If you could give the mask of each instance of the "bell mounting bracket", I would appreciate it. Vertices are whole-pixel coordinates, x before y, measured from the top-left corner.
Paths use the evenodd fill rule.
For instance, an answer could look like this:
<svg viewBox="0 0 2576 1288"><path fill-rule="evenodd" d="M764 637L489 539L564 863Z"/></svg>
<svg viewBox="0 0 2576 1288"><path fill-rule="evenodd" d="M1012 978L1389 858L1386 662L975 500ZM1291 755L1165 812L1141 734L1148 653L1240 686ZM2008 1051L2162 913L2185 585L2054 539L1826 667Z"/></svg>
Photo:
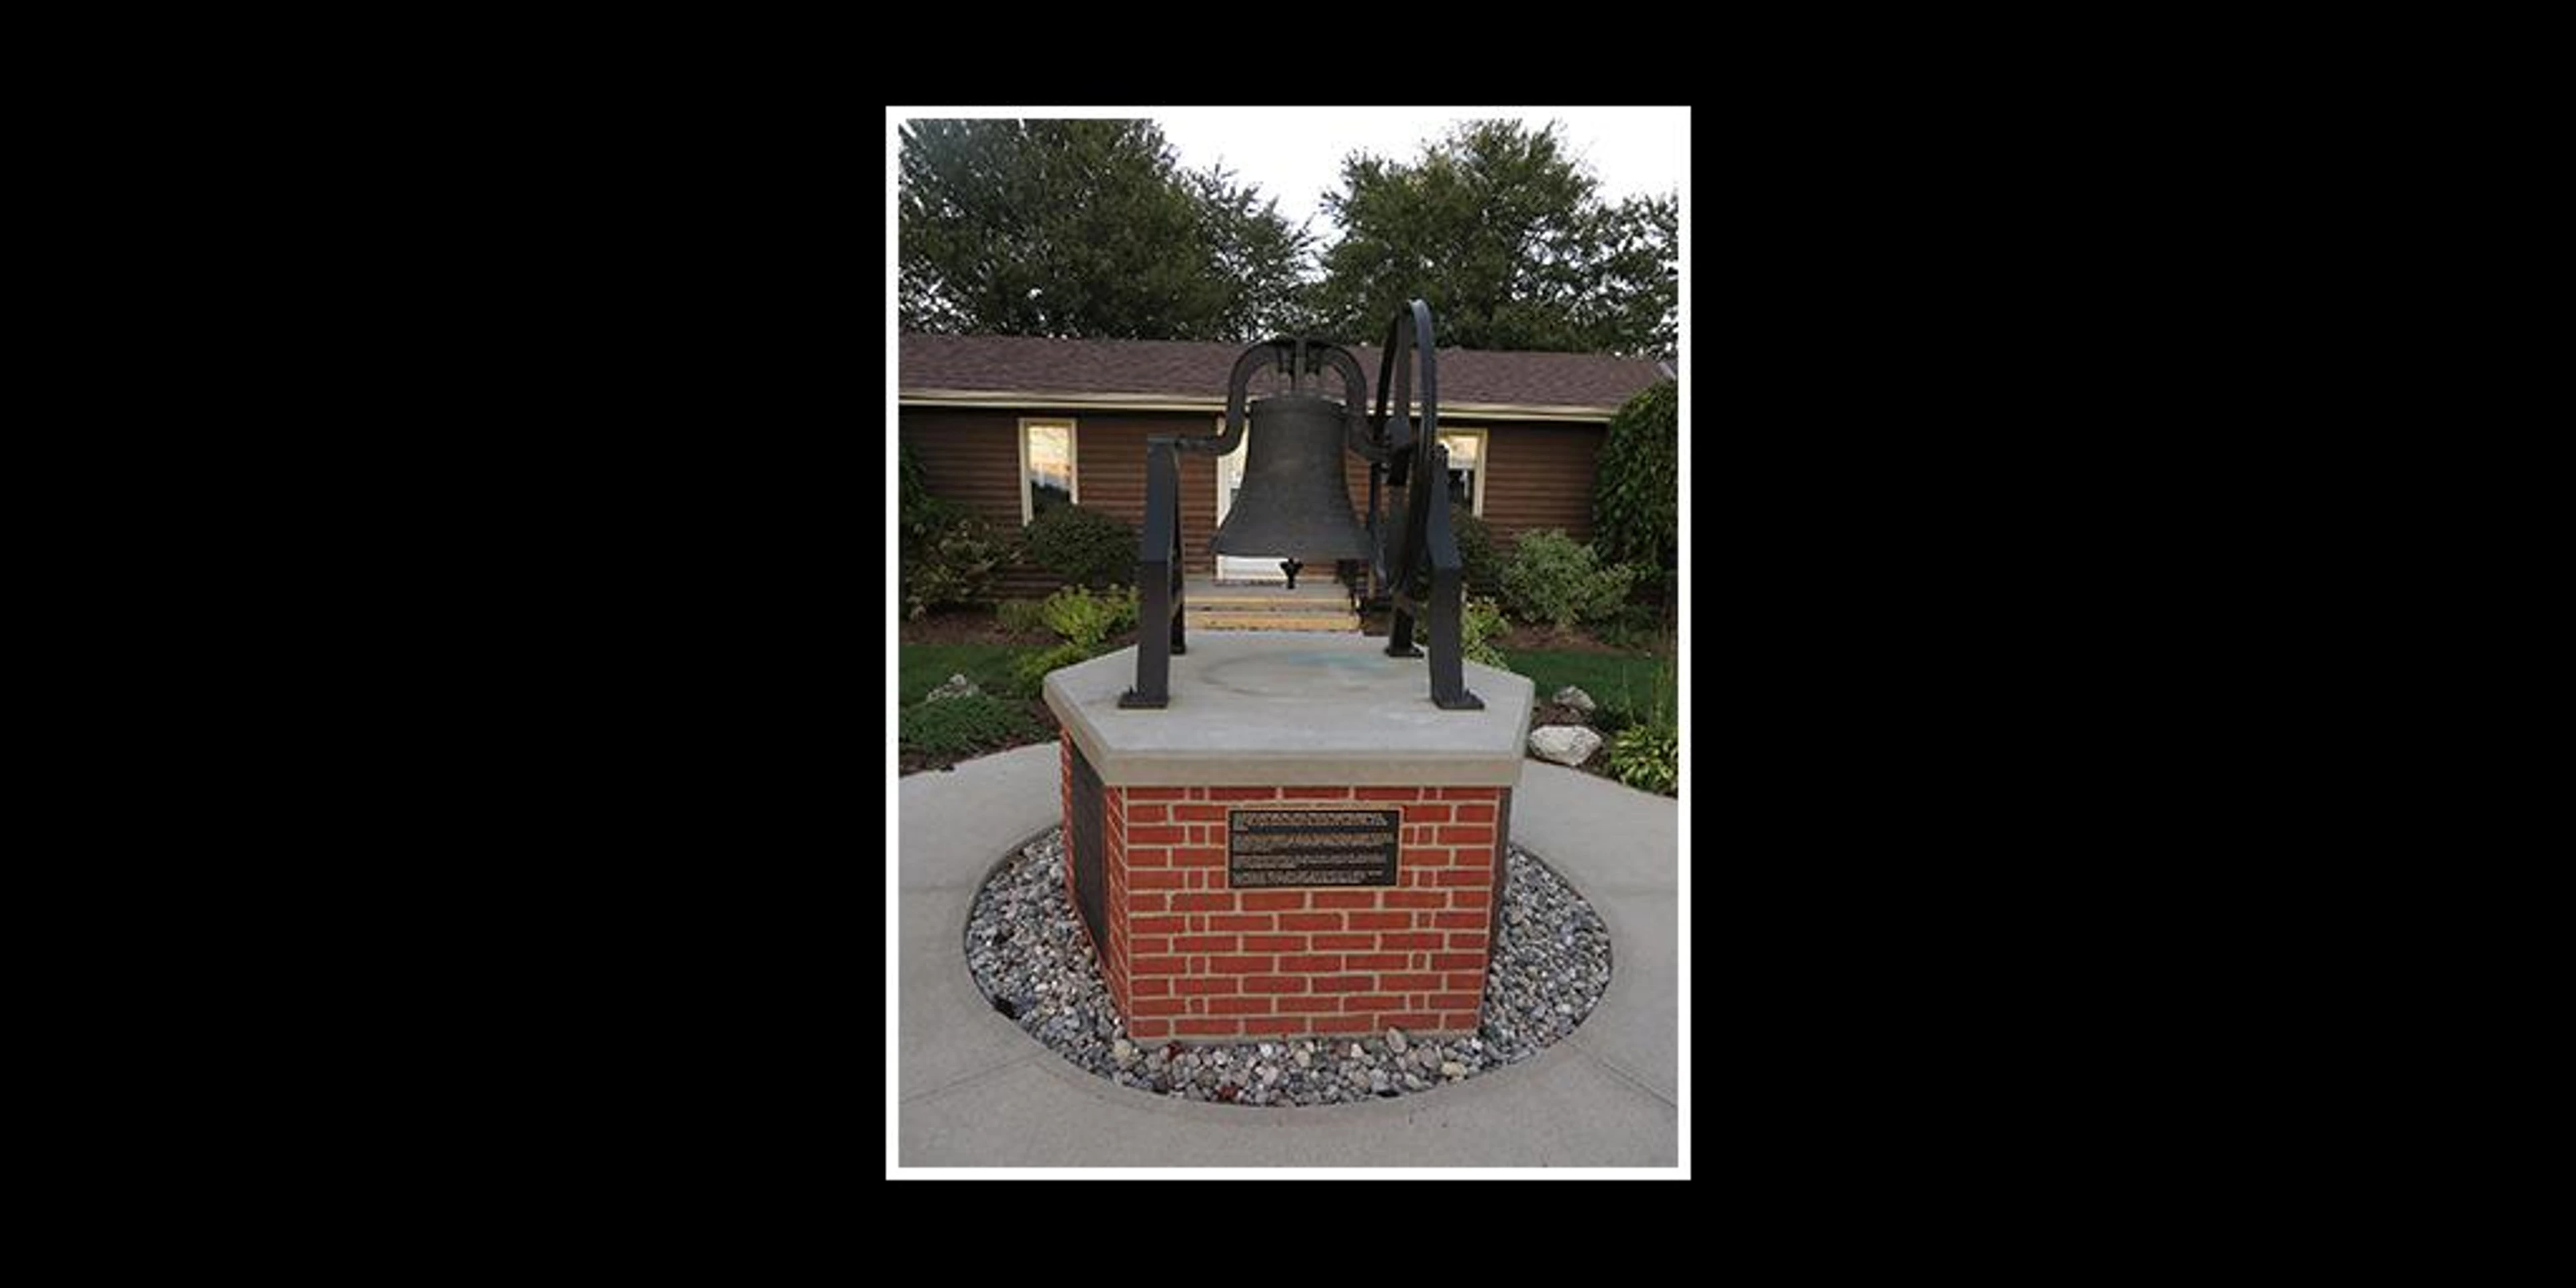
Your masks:
<svg viewBox="0 0 2576 1288"><path fill-rule="evenodd" d="M1417 298L1391 320L1382 354L1375 412L1368 412L1366 378L1356 358L1340 346L1302 337L1276 337L1247 348L1230 370L1225 426L1217 435L1153 435L1147 441L1145 512L1137 569L1141 595L1135 685L1119 697L1122 709L1159 709L1169 706L1170 657L1187 655L1178 478L1180 453L1226 456L1243 442L1248 381L1267 363L1288 374L1292 392L1303 391L1305 376L1331 369L1343 377L1346 404L1345 449L1371 463L1366 526L1377 549L1369 574L1385 587L1394 608L1387 655L1422 656L1412 641L1417 619L1428 625L1430 687L1433 704L1445 710L1482 710L1483 702L1464 687L1460 633L1464 570L1450 523L1445 451L1437 439L1437 378L1433 324L1428 304ZM1382 486L1401 491L1401 516L1381 513ZM1414 575L1429 565L1429 598L1418 600L1408 593ZM1411 386L1417 356L1421 382L1417 416Z"/></svg>

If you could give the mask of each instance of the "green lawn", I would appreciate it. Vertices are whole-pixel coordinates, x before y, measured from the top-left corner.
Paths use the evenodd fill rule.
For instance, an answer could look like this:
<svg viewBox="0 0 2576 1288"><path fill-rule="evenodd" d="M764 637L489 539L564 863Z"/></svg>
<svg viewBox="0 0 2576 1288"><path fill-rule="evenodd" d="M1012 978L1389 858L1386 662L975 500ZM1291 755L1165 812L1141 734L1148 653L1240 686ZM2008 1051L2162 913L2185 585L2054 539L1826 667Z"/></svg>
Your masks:
<svg viewBox="0 0 2576 1288"><path fill-rule="evenodd" d="M1542 702L1564 685L1580 686L1605 708L1623 709L1641 717L1653 708L1664 659L1641 654L1616 654L1575 651L1505 650L1512 671L1531 677L1536 687L1536 699Z"/></svg>
<svg viewBox="0 0 2576 1288"><path fill-rule="evenodd" d="M986 692L998 695L1008 692L1012 683L1011 664L1020 654L1037 651L1037 647L1006 644L969 643L951 644L906 644L898 646L899 704L907 706L917 703L952 674L964 673Z"/></svg>

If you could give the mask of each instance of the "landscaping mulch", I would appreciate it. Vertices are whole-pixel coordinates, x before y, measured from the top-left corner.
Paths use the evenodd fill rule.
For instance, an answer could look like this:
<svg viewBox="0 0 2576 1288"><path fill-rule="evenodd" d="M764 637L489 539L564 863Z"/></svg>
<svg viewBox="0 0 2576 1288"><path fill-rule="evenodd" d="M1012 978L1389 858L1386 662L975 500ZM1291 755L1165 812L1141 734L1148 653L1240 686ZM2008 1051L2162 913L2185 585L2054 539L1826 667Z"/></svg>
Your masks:
<svg viewBox="0 0 2576 1288"><path fill-rule="evenodd" d="M1649 647L1641 647L1636 643L1614 645L1579 627L1560 629L1549 626L1534 626L1508 621L1504 630L1493 642L1508 654L1512 649L1619 654L1668 651L1669 641L1649 641Z"/></svg>
<svg viewBox="0 0 2576 1288"><path fill-rule="evenodd" d="M899 644L1022 644L1040 648L1048 646L1054 637L1046 635L1018 635L1003 629L994 614L988 611L936 611L920 619L909 619L899 623Z"/></svg>

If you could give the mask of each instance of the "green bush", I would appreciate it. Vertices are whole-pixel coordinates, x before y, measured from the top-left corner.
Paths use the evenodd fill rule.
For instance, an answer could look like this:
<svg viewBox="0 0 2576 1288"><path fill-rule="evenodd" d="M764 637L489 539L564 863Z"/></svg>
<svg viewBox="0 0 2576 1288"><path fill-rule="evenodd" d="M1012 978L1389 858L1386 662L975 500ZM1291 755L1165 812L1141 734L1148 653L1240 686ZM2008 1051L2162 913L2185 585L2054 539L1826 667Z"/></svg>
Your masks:
<svg viewBox="0 0 2576 1288"><path fill-rule="evenodd" d="M1610 423L1597 463L1593 518L1594 541L1604 558L1667 574L1677 569L1678 519L1678 399L1676 382L1665 380L1641 392L1621 408ZM1671 583L1649 577L1644 584L1648 590L1666 587Z"/></svg>
<svg viewBox="0 0 2576 1288"><path fill-rule="evenodd" d="M1595 550L1554 529L1523 534L1501 576L1503 591L1514 612L1525 620L1551 624L1560 628L1607 618L1620 609L1639 571L1631 565L1603 564Z"/></svg>
<svg viewBox="0 0 2576 1288"><path fill-rule="evenodd" d="M1613 735L1609 741L1606 767L1612 776L1628 786L1665 795L1675 795L1677 791L1678 757L1676 728L1668 724L1650 723L1631 726Z"/></svg>
<svg viewBox="0 0 2576 1288"><path fill-rule="evenodd" d="M1461 557L1463 587L1470 594L1480 591L1490 593L1499 583L1501 566L1496 555L1490 531L1485 522L1463 509L1454 509L1450 515L1453 535ZM1418 599L1427 598L1432 583L1427 557L1408 580L1409 593Z"/></svg>
<svg viewBox="0 0 2576 1288"><path fill-rule="evenodd" d="M1461 621L1462 656L1467 660L1502 669L1510 669L1506 655L1491 641L1501 634L1504 626L1503 615L1499 605L1489 598L1466 597Z"/></svg>
<svg viewBox="0 0 2576 1288"><path fill-rule="evenodd" d="M1033 636L1046 633L1049 629L1043 618L1039 601L1015 598L1002 601L996 608L996 620L1003 630L1012 634Z"/></svg>
<svg viewBox="0 0 2576 1288"><path fill-rule="evenodd" d="M1668 658L1658 669L1651 705L1643 712L1630 707L1623 683L1619 724L1626 726L1611 735L1605 765L1613 777L1632 787L1671 796L1678 792L1677 660Z"/></svg>
<svg viewBox="0 0 2576 1288"><path fill-rule="evenodd" d="M1039 607L1038 614L1044 625L1068 642L1086 649L1086 656L1099 650L1107 639L1134 626L1139 612L1138 594L1133 587L1098 595L1080 587L1066 587L1049 596Z"/></svg>
<svg viewBox="0 0 2576 1288"><path fill-rule="evenodd" d="M1021 693L1031 696L1041 692L1044 675L1101 654L1109 638L1134 627L1139 613L1139 596L1133 587L1097 594L1079 587L1065 587L1029 610L1042 627L1059 635L1062 642L1046 650L1024 654L1013 662L1013 677Z"/></svg>
<svg viewBox="0 0 2576 1288"><path fill-rule="evenodd" d="M1014 556L1014 543L1008 534L963 505L924 495L899 520L901 540L899 550L901 585L907 616L918 619L934 606L979 602L987 596L997 571Z"/></svg>
<svg viewBox="0 0 2576 1288"><path fill-rule="evenodd" d="M1024 654L1013 662L1014 679L1023 693L1033 695L1042 692L1043 678L1052 671L1088 660L1095 655L1095 650L1078 643L1066 642L1045 650Z"/></svg>
<svg viewBox="0 0 2576 1288"><path fill-rule="evenodd" d="M1138 535L1129 524L1105 512L1076 505L1064 505L1041 513L1026 528L1027 553L1030 560L1074 585L1103 588L1133 583L1138 546Z"/></svg>
<svg viewBox="0 0 2576 1288"><path fill-rule="evenodd" d="M1489 529L1483 520L1468 512L1453 512L1453 530L1464 566L1464 579L1467 586L1475 590L1490 593L1499 586L1501 567Z"/></svg>
<svg viewBox="0 0 2576 1288"><path fill-rule="evenodd" d="M1025 709L1013 702L987 695L970 696L926 701L904 710L899 715L899 739L904 746L922 751L949 755L1000 747L1031 737L1035 731Z"/></svg>

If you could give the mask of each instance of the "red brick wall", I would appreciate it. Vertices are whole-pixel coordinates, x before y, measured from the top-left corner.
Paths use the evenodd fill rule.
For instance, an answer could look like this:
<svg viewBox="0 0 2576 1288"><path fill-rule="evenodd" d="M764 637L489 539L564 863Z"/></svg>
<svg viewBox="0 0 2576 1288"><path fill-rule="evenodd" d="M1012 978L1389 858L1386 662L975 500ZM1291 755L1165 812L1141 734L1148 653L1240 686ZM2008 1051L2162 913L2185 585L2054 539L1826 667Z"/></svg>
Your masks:
<svg viewBox="0 0 2576 1288"><path fill-rule="evenodd" d="M1103 960L1114 998L1132 1037L1212 1040L1275 1035L1372 1033L1392 1026L1430 1034L1474 1031L1482 1002L1499 836L1500 787L1107 788L1109 945ZM1228 805L1252 801L1327 806L1336 802L1402 811L1396 887L1235 891L1227 887L1224 838Z"/></svg>
<svg viewBox="0 0 2576 1288"><path fill-rule="evenodd" d="M1122 914L1129 897L1127 850L1126 788L1104 787L1103 823L1105 859L1103 912L1110 941L1102 965L1110 987L1113 1001L1122 1016L1131 1014L1133 936L1128 917Z"/></svg>

